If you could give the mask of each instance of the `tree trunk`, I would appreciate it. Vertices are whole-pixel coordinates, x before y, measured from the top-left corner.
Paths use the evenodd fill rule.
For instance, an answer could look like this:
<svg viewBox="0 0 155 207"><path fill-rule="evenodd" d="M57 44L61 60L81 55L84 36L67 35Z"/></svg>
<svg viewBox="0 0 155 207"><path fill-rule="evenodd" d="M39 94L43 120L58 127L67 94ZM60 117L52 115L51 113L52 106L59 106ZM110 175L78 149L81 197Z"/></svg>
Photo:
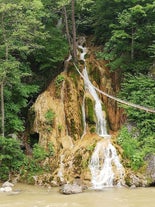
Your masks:
<svg viewBox="0 0 155 207"><path fill-rule="evenodd" d="M65 21L66 33L69 45L69 46L72 51L72 46L70 36L68 22L68 20L67 13L65 5L63 8Z"/></svg>
<svg viewBox="0 0 155 207"><path fill-rule="evenodd" d="M135 59L134 58L134 30L132 26L132 32L131 36L132 34L131 39L131 60Z"/></svg>
<svg viewBox="0 0 155 207"><path fill-rule="evenodd" d="M6 76L7 68L4 68L4 72L3 72L1 85L0 87L1 87L0 91L1 99L1 125L2 137L6 136L5 135L5 113L4 98L4 85ZM9 46L6 34L6 30L4 24L4 12L1 17L1 26L2 30L3 40L5 43L5 62L8 62L9 56Z"/></svg>
<svg viewBox="0 0 155 207"><path fill-rule="evenodd" d="M72 26L73 40L73 57L74 61L77 61L77 53L76 48L77 50L76 41L76 32L75 17L75 0L72 0L71 5L72 3Z"/></svg>
<svg viewBox="0 0 155 207"><path fill-rule="evenodd" d="M4 132L5 134L4 129L5 129L4 122L5 117L4 108L4 84L2 80L0 87L1 101L1 136L4 137Z"/></svg>

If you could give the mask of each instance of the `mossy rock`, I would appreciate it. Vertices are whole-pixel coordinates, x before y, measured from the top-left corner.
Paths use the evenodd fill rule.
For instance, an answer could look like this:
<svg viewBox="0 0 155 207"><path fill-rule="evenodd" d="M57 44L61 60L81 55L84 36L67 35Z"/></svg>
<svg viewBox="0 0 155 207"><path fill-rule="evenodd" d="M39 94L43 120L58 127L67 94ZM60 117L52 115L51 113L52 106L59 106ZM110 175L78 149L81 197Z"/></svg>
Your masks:
<svg viewBox="0 0 155 207"><path fill-rule="evenodd" d="M61 74L59 74L56 78L54 84L55 82L55 94L56 98L60 99L61 97L61 90L63 82L65 79L65 77Z"/></svg>
<svg viewBox="0 0 155 207"><path fill-rule="evenodd" d="M76 126L76 122L72 117L70 120L70 136L74 138L75 141L77 139L77 135L81 132L78 132L82 130L80 129L78 129L80 128Z"/></svg>
<svg viewBox="0 0 155 207"><path fill-rule="evenodd" d="M73 82L76 87L78 86L79 74L75 69L75 67L71 72L70 70L69 76Z"/></svg>
<svg viewBox="0 0 155 207"><path fill-rule="evenodd" d="M94 102L88 97L86 97L85 101L86 113L86 117L87 123L93 125L91 124L96 124L96 119L94 109Z"/></svg>
<svg viewBox="0 0 155 207"><path fill-rule="evenodd" d="M92 134L96 132L96 128L97 127L94 126L90 127L90 133L92 133Z"/></svg>
<svg viewBox="0 0 155 207"><path fill-rule="evenodd" d="M96 67L93 67L91 64L89 68L91 79L93 80L98 84L96 85L100 85L101 81L101 74L100 70Z"/></svg>

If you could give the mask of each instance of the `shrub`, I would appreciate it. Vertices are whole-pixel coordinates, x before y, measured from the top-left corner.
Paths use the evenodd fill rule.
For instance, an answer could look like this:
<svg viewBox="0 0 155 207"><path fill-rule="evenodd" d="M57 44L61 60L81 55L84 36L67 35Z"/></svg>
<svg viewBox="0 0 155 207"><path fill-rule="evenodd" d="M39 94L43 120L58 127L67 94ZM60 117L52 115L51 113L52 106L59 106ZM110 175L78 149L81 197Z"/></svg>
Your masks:
<svg viewBox="0 0 155 207"><path fill-rule="evenodd" d="M127 167L131 167L133 170L137 170L143 166L145 165L145 161L144 161L147 154L154 153L155 153L155 147L154 149L155 143L155 137L153 136L147 136L144 138L142 138L139 134L135 139L134 134L134 128L130 133L127 128L128 127L123 126L117 138L117 142L123 149L124 164L127 164ZM128 165L127 162L127 161L129 161Z"/></svg>
<svg viewBox="0 0 155 207"><path fill-rule="evenodd" d="M22 171L22 178L25 182L25 179L28 183L33 184L34 182L33 176L35 176L41 174L45 172L49 172L50 170L50 166L48 162L43 162L47 159L46 158L50 157L54 155L54 151L53 144L51 141L48 145L47 150L46 150L41 146L39 144L35 144L32 153L32 157L25 156Z"/></svg>
<svg viewBox="0 0 155 207"><path fill-rule="evenodd" d="M147 76L141 75L137 76L127 75L127 76L123 84L122 83L122 88L120 94L121 98L130 102L143 106L150 108L154 108L155 106L155 80ZM155 124L155 114L153 113L148 113L145 111L133 108L128 106L122 105L126 110L127 116L130 121L136 124L137 128L139 129L140 133L143 137L147 137L148 135L152 135L154 134Z"/></svg>
<svg viewBox="0 0 155 207"><path fill-rule="evenodd" d="M20 143L18 140L11 138L0 137L0 177L2 181L5 180L7 180L9 176L9 174L19 173L21 166L23 165L24 155L21 149L20 148Z"/></svg>
<svg viewBox="0 0 155 207"><path fill-rule="evenodd" d="M49 109L45 114L46 123L49 125L53 125L54 120L55 116L55 114L52 109Z"/></svg>

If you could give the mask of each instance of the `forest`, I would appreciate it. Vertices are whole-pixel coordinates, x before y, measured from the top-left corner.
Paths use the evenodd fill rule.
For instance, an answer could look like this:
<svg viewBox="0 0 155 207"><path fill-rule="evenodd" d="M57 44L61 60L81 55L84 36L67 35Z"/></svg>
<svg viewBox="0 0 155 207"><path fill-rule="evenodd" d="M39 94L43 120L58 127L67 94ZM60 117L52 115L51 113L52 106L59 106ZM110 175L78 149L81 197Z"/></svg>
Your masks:
<svg viewBox="0 0 155 207"><path fill-rule="evenodd" d="M123 156L127 160L126 165L136 171L144 166L145 157L150 154L155 154L155 20L155 0L61 0L0 0L0 109L0 180L7 180L10 175L15 174L25 175L24 173L29 170L30 172L26 179L30 182L34 173L49 170L44 168L41 164L45 158L53 155L54 152L52 144L48 146L48 151L37 144L33 144L33 159L23 153L21 146L28 127L28 113L30 108L33 104L40 93L46 89L51 81L63 71L64 62L71 53L74 62L78 64L76 50L76 42L79 36L84 36L90 40L92 44L101 49L95 53L97 60L106 60L106 65L110 72L118 75L118 86L115 90L116 96L123 100L151 109L154 112L149 112L121 104L118 105L124 110L126 119L124 123L120 128L118 133L117 142L123 149ZM52 115L50 112L46 117L52 119Z"/></svg>

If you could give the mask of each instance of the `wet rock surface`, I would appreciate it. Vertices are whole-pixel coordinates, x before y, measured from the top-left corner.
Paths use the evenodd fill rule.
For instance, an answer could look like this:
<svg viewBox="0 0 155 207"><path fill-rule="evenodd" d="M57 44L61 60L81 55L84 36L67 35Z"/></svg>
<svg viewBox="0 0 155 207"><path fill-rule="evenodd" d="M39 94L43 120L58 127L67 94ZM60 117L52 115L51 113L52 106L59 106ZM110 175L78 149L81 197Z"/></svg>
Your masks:
<svg viewBox="0 0 155 207"><path fill-rule="evenodd" d="M155 183L155 155L153 154L149 154L145 159L147 163L147 167L146 172L147 177L149 178L151 183L149 184Z"/></svg>
<svg viewBox="0 0 155 207"><path fill-rule="evenodd" d="M0 187L0 192L12 192L12 187L15 185L10 182L6 181L6 182L2 184L2 187Z"/></svg>
<svg viewBox="0 0 155 207"><path fill-rule="evenodd" d="M83 190L82 186L81 186L77 184L67 184L63 185L60 189L60 193L65 194L67 195L72 194L82 193L83 191Z"/></svg>

